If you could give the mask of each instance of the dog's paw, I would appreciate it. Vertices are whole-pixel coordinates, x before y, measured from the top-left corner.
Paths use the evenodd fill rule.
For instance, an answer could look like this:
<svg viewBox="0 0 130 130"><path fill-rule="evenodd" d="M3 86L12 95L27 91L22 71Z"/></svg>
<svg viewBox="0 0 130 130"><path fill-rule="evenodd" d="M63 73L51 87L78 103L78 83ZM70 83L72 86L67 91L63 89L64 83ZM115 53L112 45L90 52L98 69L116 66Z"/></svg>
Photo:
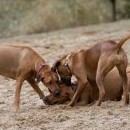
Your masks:
<svg viewBox="0 0 130 130"><path fill-rule="evenodd" d="M127 95L125 99L125 105L128 105L129 103L129 95Z"/></svg>
<svg viewBox="0 0 130 130"><path fill-rule="evenodd" d="M129 103L129 95L125 96L124 95L123 93L122 98L123 102L124 100L124 105L128 105Z"/></svg>
<svg viewBox="0 0 130 130"><path fill-rule="evenodd" d="M42 110L43 109L45 109L49 107L51 105L42 105L38 108Z"/></svg>

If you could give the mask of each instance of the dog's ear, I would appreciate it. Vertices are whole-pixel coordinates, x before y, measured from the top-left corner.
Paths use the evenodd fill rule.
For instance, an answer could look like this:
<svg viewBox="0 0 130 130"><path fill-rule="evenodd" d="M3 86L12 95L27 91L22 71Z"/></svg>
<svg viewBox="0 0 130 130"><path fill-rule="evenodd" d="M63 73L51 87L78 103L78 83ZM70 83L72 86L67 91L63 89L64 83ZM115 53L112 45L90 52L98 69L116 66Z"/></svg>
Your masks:
<svg viewBox="0 0 130 130"><path fill-rule="evenodd" d="M57 61L53 64L52 68L51 68L53 72L56 72L56 70L61 63L59 60Z"/></svg>

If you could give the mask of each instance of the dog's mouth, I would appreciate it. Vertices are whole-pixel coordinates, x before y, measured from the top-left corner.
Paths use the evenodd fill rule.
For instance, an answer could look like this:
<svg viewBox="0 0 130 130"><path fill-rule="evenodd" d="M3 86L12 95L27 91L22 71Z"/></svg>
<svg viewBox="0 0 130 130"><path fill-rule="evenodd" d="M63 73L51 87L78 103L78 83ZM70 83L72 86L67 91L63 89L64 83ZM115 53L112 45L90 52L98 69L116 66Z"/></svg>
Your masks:
<svg viewBox="0 0 130 130"><path fill-rule="evenodd" d="M58 101L48 100L43 102L46 104L44 105L51 105L58 104Z"/></svg>
<svg viewBox="0 0 130 130"><path fill-rule="evenodd" d="M68 101L68 99L64 99L62 100L58 100L50 102L49 103L48 105L52 105L56 104L59 105L57 104L62 104Z"/></svg>
<svg viewBox="0 0 130 130"><path fill-rule="evenodd" d="M53 105L53 102L48 99L48 97L45 97L43 100L44 104L47 105Z"/></svg>

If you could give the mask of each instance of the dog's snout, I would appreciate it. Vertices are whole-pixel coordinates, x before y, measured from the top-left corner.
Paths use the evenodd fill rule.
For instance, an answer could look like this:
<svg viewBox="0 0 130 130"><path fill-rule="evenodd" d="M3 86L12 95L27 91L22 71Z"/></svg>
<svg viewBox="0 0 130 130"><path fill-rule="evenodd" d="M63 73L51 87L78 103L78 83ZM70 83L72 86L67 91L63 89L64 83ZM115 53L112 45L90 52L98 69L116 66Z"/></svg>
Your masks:
<svg viewBox="0 0 130 130"><path fill-rule="evenodd" d="M55 90L55 96L61 95L60 94L60 89L56 89L58 90Z"/></svg>

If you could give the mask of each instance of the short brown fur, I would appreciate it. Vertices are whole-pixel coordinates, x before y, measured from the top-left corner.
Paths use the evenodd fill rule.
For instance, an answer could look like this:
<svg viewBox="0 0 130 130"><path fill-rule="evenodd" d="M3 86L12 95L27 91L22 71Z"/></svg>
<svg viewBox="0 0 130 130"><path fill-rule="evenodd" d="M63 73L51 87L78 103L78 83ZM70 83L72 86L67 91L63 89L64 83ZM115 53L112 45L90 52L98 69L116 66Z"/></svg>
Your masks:
<svg viewBox="0 0 130 130"><path fill-rule="evenodd" d="M43 83L43 84L49 88L51 92L55 93L55 92L59 91L59 89L57 83L54 81L56 80L54 75L56 74L50 70L52 69L47 64L35 51L28 47L24 47L20 46L21 47L15 46L0 46L0 75L8 77L16 80L16 86L15 97L14 106L16 111L19 109L20 95L22 85L25 79L29 83L38 94L40 98L44 100L44 94L40 89L35 80L37 77L37 73L40 78Z"/></svg>
<svg viewBox="0 0 130 130"><path fill-rule="evenodd" d="M105 96L104 100L119 101L121 100L123 92L123 84L121 78L117 69L115 68L114 68L107 74L104 80L104 82L103 84L105 88L106 93ZM61 94L59 96L55 97L52 93L46 96L46 102L50 105L57 104L61 104L66 103L66 102L71 100L75 92L71 87L72 86L68 86L64 83L60 84L62 85L59 85L61 92ZM79 97L78 100L78 104L76 105L86 105L95 101L98 100L99 93L98 88L97 86L90 86L90 84L87 84L87 87L85 87L82 93ZM128 84L129 90L130 92L130 67L128 67L127 70ZM76 84L75 88L75 90L77 86Z"/></svg>
<svg viewBox="0 0 130 130"><path fill-rule="evenodd" d="M114 41L107 41L99 43L95 45L89 49L83 50L73 53L70 55L63 56L61 59L57 60L55 64L53 66L53 70L58 72L61 78L61 79L65 79L67 77L71 78L72 75L75 75L78 80L78 86L76 91L74 95L69 104L69 106L74 106L74 105L77 101L83 90L86 86L89 81L89 83L92 87L93 86L97 84L99 91L99 98L97 103L98 107L104 99L105 93L104 84L103 86L104 79L106 75L112 68L116 66L118 70L123 82L124 96L125 100L125 104L128 104L129 102L128 88L127 81L126 69L128 62L127 57L123 49L121 48L125 41L129 39L130 37L130 36L127 36L118 42L118 43Z"/></svg>

